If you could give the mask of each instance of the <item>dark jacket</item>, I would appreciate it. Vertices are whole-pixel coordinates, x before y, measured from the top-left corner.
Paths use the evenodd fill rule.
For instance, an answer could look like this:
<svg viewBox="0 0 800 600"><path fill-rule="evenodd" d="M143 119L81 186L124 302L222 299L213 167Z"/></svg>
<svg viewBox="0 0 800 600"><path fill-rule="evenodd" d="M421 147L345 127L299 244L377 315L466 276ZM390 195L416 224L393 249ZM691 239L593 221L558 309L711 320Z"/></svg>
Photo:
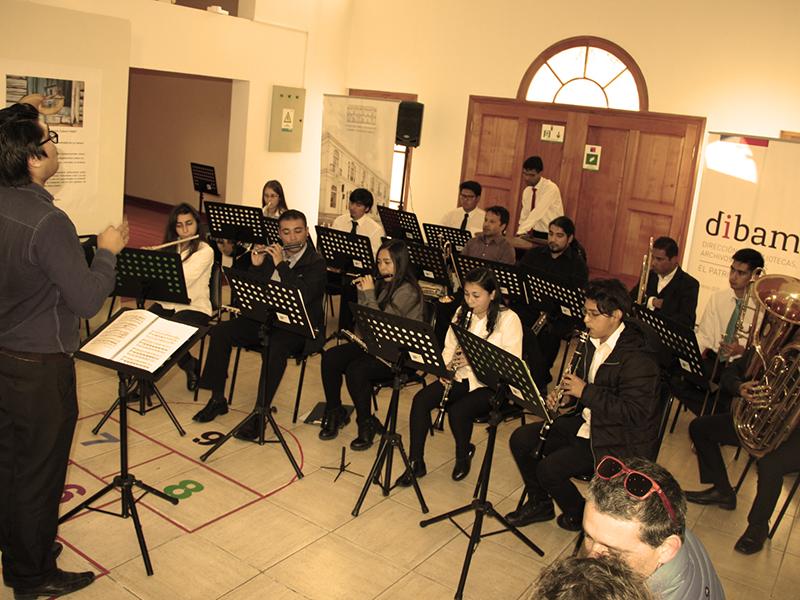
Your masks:
<svg viewBox="0 0 800 600"><path fill-rule="evenodd" d="M286 261L281 262L277 268L281 283L298 288L301 292L310 321L316 332L316 338L306 340L304 352L308 354L318 351L325 343L323 299L326 287L327 275L325 259L319 254L310 239L304 253L292 269ZM256 266L250 265L249 269L250 273L257 273L269 281L276 267L268 256L262 265Z"/></svg>
<svg viewBox="0 0 800 600"><path fill-rule="evenodd" d="M655 297L663 300L663 305L661 309L654 309L657 314L682 324L692 329L694 328L696 319L696 311L700 282L677 266L676 272L669 284L659 293L657 292L658 276L655 272L651 271L649 275L645 293L646 298ZM638 290L638 285L631 289L631 296L635 301Z"/></svg>
<svg viewBox="0 0 800 600"><path fill-rule="evenodd" d="M89 318L95 315L114 287L116 258L109 250L101 249L96 252L90 268L73 224L67 215L53 204L53 196L39 185L32 183L18 188L0 187L0 348L25 352L48 353L71 353L79 349L79 318Z"/></svg>
<svg viewBox="0 0 800 600"><path fill-rule="evenodd" d="M569 286L583 288L588 283L588 267L580 253L571 245L560 255L556 259L552 258L549 247L545 245L535 247L527 251L518 262L517 266L547 275L547 279L551 279Z"/></svg>
<svg viewBox="0 0 800 600"><path fill-rule="evenodd" d="M593 384L587 384L580 399L578 408L586 407L591 410L591 444L596 463L607 453L623 459L633 456L651 457L657 437L660 413L661 371L658 360L658 351L645 328L636 320L625 320L625 327L610 355L598 369ZM595 349L591 342L586 342L586 349L576 372L584 381L588 381L588 372Z"/></svg>

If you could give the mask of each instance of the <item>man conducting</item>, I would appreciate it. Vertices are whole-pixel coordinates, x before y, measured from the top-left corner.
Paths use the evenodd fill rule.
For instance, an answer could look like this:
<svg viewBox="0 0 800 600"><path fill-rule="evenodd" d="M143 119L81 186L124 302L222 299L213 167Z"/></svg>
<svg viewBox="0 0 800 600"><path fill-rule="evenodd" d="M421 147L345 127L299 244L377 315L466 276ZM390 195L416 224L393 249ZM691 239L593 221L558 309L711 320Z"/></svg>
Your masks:
<svg viewBox="0 0 800 600"><path fill-rule="evenodd" d="M97 252L89 268L72 222L64 212L54 206L54 198L43 186L58 170L57 133L50 131L35 108L27 104L16 104L0 111L0 543L4 583L14 589L15 599L62 595L81 589L94 581L93 572L66 572L58 569L55 562L62 546L55 543L59 505L64 487L68 458L78 412L73 354L79 347L79 319L95 316L115 284L116 254L127 244L127 226L108 228L97 237Z"/></svg>

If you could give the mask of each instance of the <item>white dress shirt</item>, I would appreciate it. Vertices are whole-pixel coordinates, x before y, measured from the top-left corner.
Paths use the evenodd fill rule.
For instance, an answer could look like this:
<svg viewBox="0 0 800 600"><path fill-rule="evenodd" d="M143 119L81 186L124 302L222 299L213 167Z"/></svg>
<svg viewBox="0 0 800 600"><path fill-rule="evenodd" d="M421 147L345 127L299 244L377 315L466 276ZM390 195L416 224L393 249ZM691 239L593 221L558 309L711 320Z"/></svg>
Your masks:
<svg viewBox="0 0 800 600"><path fill-rule="evenodd" d="M666 286L671 282L674 277L678 269L676 265L676 267L673 271L668 274L663 276L657 273L657 293L661 293ZM657 297L652 296L647 298L646 306L650 310L654 310L654 306L653 302Z"/></svg>
<svg viewBox="0 0 800 600"><path fill-rule="evenodd" d="M376 257L382 242L382 239L385 235L384 227L368 214L364 214L357 222L356 234L369 237L373 253ZM352 229L352 219L348 212L337 217L332 223L331 228L345 232L350 233Z"/></svg>
<svg viewBox="0 0 800 600"><path fill-rule="evenodd" d="M445 214L440 221L442 225L458 229L460 229L465 213L468 215L468 219L466 229L474 234L482 233L486 212L482 209L477 207L467 213L460 207Z"/></svg>
<svg viewBox="0 0 800 600"><path fill-rule="evenodd" d="M177 312L184 310L193 310L209 315L213 313L210 298L210 277L214 256L212 248L206 243L201 241L196 252L187 258L188 250L181 252L183 270L188 296L190 300L189 305L160 302L165 309L173 309Z"/></svg>
<svg viewBox="0 0 800 600"><path fill-rule="evenodd" d="M597 338L590 338L590 342L594 345L595 349L588 373L587 383L593 384L599 367L605 362L612 352L616 345L622 332L625 328L625 324L620 322L620 326L610 335L606 341L601 344ZM589 408L584 408L581 414L584 421L576 435L581 438L590 439L591 411Z"/></svg>
<svg viewBox="0 0 800 600"><path fill-rule="evenodd" d="M729 287L713 294L706 304L702 317L697 327L696 336L701 353L708 349L718 353L721 339L725 335L729 321L736 305L737 298L733 290ZM741 337L736 340L743 347L746 343L746 337ZM755 307L754 301L751 300L750 309ZM749 323L746 319L747 327Z"/></svg>
<svg viewBox="0 0 800 600"><path fill-rule="evenodd" d="M526 233L533 229L539 233L548 233L549 223L554 219L565 214L560 191L557 185L551 180L541 177L535 187L536 191L535 208L531 211L532 186L528 186L523 191L517 236Z"/></svg>
<svg viewBox="0 0 800 600"><path fill-rule="evenodd" d="M514 355L521 358L522 354L522 326L519 318L515 312L509 309L500 311L491 335L487 338L487 316L480 319L473 317L470 322L469 331ZM454 377L455 381L468 380L470 391L485 386L476 377L472 368L468 364L457 369ZM455 353L458 343L452 328L448 328L445 340L445 346L442 354L445 364L449 363ZM458 315L458 311L453 319L454 323Z"/></svg>

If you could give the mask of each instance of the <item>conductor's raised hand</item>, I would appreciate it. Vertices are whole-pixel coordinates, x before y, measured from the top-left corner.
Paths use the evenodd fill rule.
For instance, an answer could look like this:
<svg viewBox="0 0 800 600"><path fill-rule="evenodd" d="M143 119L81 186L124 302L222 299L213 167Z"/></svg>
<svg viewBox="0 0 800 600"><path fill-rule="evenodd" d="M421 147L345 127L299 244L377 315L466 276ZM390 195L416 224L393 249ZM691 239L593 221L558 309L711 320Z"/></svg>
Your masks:
<svg viewBox="0 0 800 600"><path fill-rule="evenodd" d="M116 255L126 246L129 238L129 231L126 220L118 227L109 226L101 233L97 237L97 245L98 249L104 249L109 251Z"/></svg>

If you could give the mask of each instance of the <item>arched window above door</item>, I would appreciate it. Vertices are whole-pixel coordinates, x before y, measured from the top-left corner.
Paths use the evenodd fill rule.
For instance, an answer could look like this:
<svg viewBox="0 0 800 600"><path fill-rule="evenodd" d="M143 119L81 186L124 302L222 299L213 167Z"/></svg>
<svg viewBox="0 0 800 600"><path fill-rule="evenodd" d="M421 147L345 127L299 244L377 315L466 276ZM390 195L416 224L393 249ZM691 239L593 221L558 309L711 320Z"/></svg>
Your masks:
<svg viewBox="0 0 800 600"><path fill-rule="evenodd" d="M641 111L648 111L648 95L646 83L640 69L632 57L621 47L608 40L591 36L581 36L563 40L554 44L541 53L526 71L519 88L517 98L524 100Z"/></svg>

